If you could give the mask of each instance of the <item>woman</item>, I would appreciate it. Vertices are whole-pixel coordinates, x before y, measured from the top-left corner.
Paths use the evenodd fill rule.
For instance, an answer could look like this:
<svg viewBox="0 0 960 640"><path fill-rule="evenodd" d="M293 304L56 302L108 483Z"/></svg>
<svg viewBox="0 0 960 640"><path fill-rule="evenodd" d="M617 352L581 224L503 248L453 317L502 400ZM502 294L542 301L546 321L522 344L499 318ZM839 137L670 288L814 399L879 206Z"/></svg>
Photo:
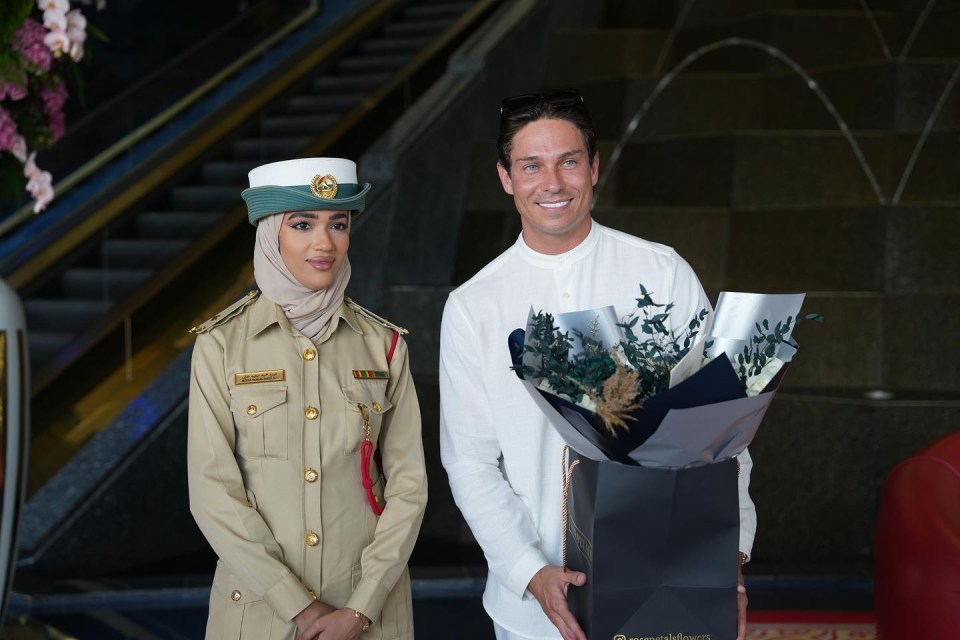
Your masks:
<svg viewBox="0 0 960 640"><path fill-rule="evenodd" d="M406 565L422 520L427 497L419 411L405 344L398 329L343 297L351 273L347 255L351 218L362 213L369 184L357 185L355 163L344 159L310 158L268 164L250 171L250 188L243 192L250 222L257 226L254 266L260 296L255 291L194 330L198 335L193 355L189 415L188 456L191 512L219 558L211 594L206 638L304 639L413 639L410 583ZM382 473L375 461L382 455Z"/></svg>

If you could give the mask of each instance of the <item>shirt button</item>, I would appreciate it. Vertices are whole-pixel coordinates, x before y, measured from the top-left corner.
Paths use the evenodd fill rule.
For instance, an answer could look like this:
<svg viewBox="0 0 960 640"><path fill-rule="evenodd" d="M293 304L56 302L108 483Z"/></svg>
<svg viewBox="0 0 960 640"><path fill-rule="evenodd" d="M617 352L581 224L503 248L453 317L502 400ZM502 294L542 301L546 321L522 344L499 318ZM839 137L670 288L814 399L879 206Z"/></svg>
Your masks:
<svg viewBox="0 0 960 640"><path fill-rule="evenodd" d="M247 414L251 416L255 416L257 412L257 406L252 404L248 406L246 410Z"/></svg>
<svg viewBox="0 0 960 640"><path fill-rule="evenodd" d="M316 349L311 348L307 348L303 353L303 359L307 361L311 361L315 359L317 355Z"/></svg>
<svg viewBox="0 0 960 640"><path fill-rule="evenodd" d="M233 601L238 601L241 599L242 595L240 591L239 590L235 590L231 592L231 597Z"/></svg>
<svg viewBox="0 0 960 640"><path fill-rule="evenodd" d="M305 539L306 544L311 547L314 547L318 545L320 541L318 534L314 532L310 532Z"/></svg>
<svg viewBox="0 0 960 640"><path fill-rule="evenodd" d="M319 414L319 410L314 407L309 407L305 410L304 414L307 419L312 420L316 419Z"/></svg>
<svg viewBox="0 0 960 640"><path fill-rule="evenodd" d="M317 471L309 467L304 474L304 478L308 483L312 483L316 481L319 477Z"/></svg>
<svg viewBox="0 0 960 640"><path fill-rule="evenodd" d="M317 595L315 591L311 590L309 590L308 593L309 597L313 600L316 601L317 599Z"/></svg>
<svg viewBox="0 0 960 640"><path fill-rule="evenodd" d="M380 403L376 402L373 402L372 407L374 411L379 413L380 412L382 407L381 407Z"/></svg>

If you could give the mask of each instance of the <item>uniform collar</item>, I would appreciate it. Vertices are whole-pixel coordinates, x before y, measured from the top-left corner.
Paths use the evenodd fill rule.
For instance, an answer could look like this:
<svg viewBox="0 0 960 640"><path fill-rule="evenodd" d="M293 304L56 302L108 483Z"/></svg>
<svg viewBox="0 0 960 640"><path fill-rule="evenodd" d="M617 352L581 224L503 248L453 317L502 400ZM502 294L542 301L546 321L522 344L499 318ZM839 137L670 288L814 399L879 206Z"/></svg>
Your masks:
<svg viewBox="0 0 960 640"><path fill-rule="evenodd" d="M554 255L550 255L537 252L526 244L521 233L516 243L520 254L527 261L537 266L545 268L555 268L571 264L590 254L598 243L600 235L600 226L592 219L589 233L580 244L565 253Z"/></svg>
<svg viewBox="0 0 960 640"><path fill-rule="evenodd" d="M261 294L257 300L250 307L250 319L248 323L247 338L252 338L260 333L273 324L277 324L285 332L292 336L299 335L284 314L281 307L265 296ZM358 334L363 334L355 312L342 302L331 318L328 328L318 340L318 344L328 339L338 327L341 319Z"/></svg>

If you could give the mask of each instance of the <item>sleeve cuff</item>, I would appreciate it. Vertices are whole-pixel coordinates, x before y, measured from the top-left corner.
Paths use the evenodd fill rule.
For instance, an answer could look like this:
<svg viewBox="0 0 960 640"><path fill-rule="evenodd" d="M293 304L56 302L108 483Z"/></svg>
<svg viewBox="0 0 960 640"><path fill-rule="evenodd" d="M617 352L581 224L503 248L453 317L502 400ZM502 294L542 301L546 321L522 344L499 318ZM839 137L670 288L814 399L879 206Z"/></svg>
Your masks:
<svg viewBox="0 0 960 640"><path fill-rule="evenodd" d="M528 600L534 597L527 589L530 581L540 569L549 564L543 555L536 549L532 549L525 554L514 563L505 583L508 589L523 600Z"/></svg>
<svg viewBox="0 0 960 640"><path fill-rule="evenodd" d="M293 574L287 573L284 577L268 590L263 597L281 619L289 621L311 604L313 600L307 590Z"/></svg>
<svg viewBox="0 0 960 640"><path fill-rule="evenodd" d="M372 621L378 620L389 591L380 582L374 579L362 577L360 581L347 602L346 607L358 611Z"/></svg>

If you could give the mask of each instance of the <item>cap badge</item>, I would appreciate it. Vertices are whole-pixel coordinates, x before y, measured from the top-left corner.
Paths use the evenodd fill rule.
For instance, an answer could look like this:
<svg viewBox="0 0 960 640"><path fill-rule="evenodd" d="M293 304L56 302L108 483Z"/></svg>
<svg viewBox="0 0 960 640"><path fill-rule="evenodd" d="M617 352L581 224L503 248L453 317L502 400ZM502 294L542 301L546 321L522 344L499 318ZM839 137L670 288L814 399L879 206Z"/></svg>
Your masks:
<svg viewBox="0 0 960 640"><path fill-rule="evenodd" d="M336 196L338 189L338 185L336 179L330 174L324 175L317 175L311 180L310 187L311 193L318 198L331 199Z"/></svg>

